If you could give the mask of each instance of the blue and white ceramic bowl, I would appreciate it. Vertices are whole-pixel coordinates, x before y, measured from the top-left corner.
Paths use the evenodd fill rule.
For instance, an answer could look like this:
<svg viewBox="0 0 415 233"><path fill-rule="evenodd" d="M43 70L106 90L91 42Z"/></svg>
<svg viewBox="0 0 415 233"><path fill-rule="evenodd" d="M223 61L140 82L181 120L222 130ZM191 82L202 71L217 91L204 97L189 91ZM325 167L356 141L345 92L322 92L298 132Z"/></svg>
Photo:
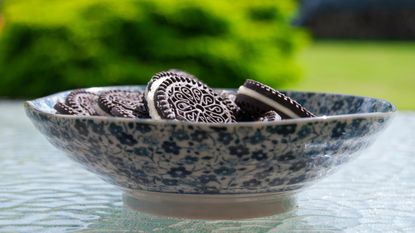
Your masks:
<svg viewBox="0 0 415 233"><path fill-rule="evenodd" d="M242 218L269 215L286 211L294 206L292 194L333 172L342 164L348 161L371 144L393 115L395 107L387 101L373 98L322 93L289 92L285 93L320 117L261 123L257 122L222 124L191 123L175 121L157 121L149 119L132 119L95 116L91 117L62 115L56 114L53 106L57 100L63 100L69 92L62 92L25 103L27 114L37 128L56 147L66 152L68 156L105 180L123 190L125 203L132 208L163 215L199 218ZM128 86L116 88L143 90L144 86ZM109 88L91 88L88 90L96 92Z"/></svg>

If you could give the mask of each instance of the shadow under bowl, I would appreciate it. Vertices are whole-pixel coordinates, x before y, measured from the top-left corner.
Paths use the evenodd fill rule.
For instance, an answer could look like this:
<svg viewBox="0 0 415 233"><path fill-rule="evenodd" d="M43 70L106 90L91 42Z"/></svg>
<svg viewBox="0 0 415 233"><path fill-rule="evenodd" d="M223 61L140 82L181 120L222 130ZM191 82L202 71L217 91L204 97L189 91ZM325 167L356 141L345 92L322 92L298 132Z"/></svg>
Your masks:
<svg viewBox="0 0 415 233"><path fill-rule="evenodd" d="M250 122L223 124L192 123L177 121L159 121L148 119L131 119L114 117L57 115L53 107L58 100L63 100L69 91L25 102L26 113L36 127L53 145L62 150L71 158L106 181L120 188L124 193L124 202L128 207L150 213L176 217L211 219L233 219L265 216L288 211L295 206L293 195L298 191L333 172L342 164L353 158L372 143L379 132L385 127L395 111L395 107L387 101L374 98L326 93L285 92L289 96L320 117L268 122ZM143 90L145 86L124 86L119 87L90 88L89 91L98 92L110 88Z"/></svg>

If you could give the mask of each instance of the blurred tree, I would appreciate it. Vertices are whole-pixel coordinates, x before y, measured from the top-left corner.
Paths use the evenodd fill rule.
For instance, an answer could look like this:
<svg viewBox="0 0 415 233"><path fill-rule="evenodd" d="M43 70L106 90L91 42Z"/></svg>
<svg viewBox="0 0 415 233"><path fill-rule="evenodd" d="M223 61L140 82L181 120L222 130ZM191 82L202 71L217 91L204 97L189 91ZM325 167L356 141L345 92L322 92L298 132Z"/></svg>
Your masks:
<svg viewBox="0 0 415 233"><path fill-rule="evenodd" d="M1 0L0 1L0 34L2 30L4 25L4 21L2 11L2 5L3 1Z"/></svg>
<svg viewBox="0 0 415 233"><path fill-rule="evenodd" d="M0 34L2 30L4 25L4 20L2 15L1 14L0 12Z"/></svg>
<svg viewBox="0 0 415 233"><path fill-rule="evenodd" d="M291 27L290 23L296 8L295 0L278 1L266 0L253 1L169 0L126 0L122 1L106 0L73 0L69 1L49 0L6 0L3 5L5 25L0 35L0 96L17 97L31 97L44 95L66 89L95 86L130 84L145 84L155 72L173 68L183 69L194 74L214 87L236 87L248 77L263 81L274 86L280 86L298 79L300 72L294 56L306 38L302 30Z"/></svg>

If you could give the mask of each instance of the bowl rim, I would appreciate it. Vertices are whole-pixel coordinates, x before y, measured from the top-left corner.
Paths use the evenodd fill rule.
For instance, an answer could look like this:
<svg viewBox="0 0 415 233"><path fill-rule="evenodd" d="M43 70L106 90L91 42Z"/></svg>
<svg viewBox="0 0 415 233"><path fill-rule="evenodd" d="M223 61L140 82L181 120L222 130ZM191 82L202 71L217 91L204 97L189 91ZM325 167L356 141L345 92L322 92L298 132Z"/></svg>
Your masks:
<svg viewBox="0 0 415 233"><path fill-rule="evenodd" d="M34 111L49 117L65 119L95 120L99 121L114 122L139 123L149 124L178 125L201 126L226 127L245 126L249 127L256 126L272 126L294 124L319 123L324 122L328 122L340 120L347 120L359 118L376 119L384 118L393 116L396 112L396 108L394 104L384 99L364 96L326 92L313 92L305 91L283 90L284 91L295 93L336 95L346 97L354 97L371 99L382 102L391 106L391 110L384 112L376 112L356 113L333 115L326 116L326 115L309 118L288 119L279 121L269 122L261 122L257 121L247 122L223 123L210 123L190 122L174 120L160 120L136 118L129 118L106 116L83 116L69 115L49 113L38 108L34 105L34 101L38 101L50 98L57 95L67 93L77 89L73 89L54 93L50 95L25 101L24 106L26 110ZM144 85L124 85L122 86L108 86L84 88L83 89L91 91L97 91L112 88L144 88ZM216 90L231 90L235 91L237 89L231 88L213 88Z"/></svg>

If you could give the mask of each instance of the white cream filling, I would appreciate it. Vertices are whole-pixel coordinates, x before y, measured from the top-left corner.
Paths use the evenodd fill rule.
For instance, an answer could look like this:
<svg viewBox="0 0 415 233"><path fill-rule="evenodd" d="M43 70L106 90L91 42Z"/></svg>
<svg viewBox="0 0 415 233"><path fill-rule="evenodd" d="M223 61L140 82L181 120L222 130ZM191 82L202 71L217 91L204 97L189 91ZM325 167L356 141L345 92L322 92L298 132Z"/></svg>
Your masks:
<svg viewBox="0 0 415 233"><path fill-rule="evenodd" d="M152 119L161 120L161 118L156 108L154 98L155 92L161 84L164 81L170 77L163 77L159 79L158 79L151 84L151 85L146 92L146 100L149 112L149 114Z"/></svg>
<svg viewBox="0 0 415 233"><path fill-rule="evenodd" d="M255 91L250 89L243 86L240 86L238 90L238 93L241 94L248 96L252 98L260 101L274 108L275 109L277 109L282 112L286 115L292 118L301 118L291 110L282 105L275 101Z"/></svg>

